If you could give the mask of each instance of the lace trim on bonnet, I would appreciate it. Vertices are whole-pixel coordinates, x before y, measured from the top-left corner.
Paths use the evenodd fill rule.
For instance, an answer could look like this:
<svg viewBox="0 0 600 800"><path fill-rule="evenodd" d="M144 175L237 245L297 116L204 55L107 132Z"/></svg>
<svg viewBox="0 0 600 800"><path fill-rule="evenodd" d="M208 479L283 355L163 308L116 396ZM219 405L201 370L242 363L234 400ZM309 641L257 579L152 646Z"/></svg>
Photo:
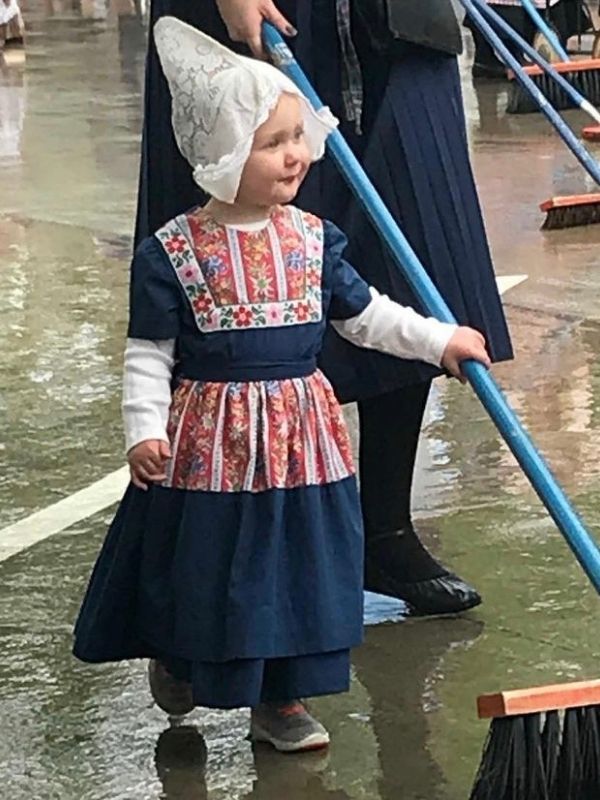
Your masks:
<svg viewBox="0 0 600 800"><path fill-rule="evenodd" d="M326 106L316 111L291 80L270 64L236 54L195 28L173 17L161 17L154 26L154 36L160 61L169 85L172 98L172 124L178 147L192 168L194 181L206 192L224 202L234 202L242 172L250 152L255 131L264 123L284 92L298 96L302 102L306 141L313 161L323 157L327 135L339 124Z"/></svg>

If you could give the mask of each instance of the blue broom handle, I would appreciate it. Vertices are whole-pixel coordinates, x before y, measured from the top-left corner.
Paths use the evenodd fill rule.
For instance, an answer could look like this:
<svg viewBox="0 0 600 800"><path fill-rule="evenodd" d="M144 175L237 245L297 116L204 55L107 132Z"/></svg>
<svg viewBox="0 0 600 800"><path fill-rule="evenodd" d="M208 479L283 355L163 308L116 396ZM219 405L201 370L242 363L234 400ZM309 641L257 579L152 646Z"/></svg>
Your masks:
<svg viewBox="0 0 600 800"><path fill-rule="evenodd" d="M472 20L504 63L514 72L516 78L537 104L542 112L553 126L571 151L591 177L600 185L600 166L583 145L567 124L504 44L498 35L477 9L472 0L459 0Z"/></svg>
<svg viewBox="0 0 600 800"><path fill-rule="evenodd" d="M568 54L564 48L555 32L540 13L536 7L532 0L521 0L522 6L529 15L537 29L545 36L561 60L568 62L570 59Z"/></svg>
<svg viewBox="0 0 600 800"><path fill-rule="evenodd" d="M572 508L568 499L489 372L478 362L469 360L462 363L461 368L553 519L596 590L600 593L600 549ZM388 247L395 261L417 297L426 311L444 322L456 323L455 318L416 256L413 250L339 131L335 130L328 139L328 149L338 167ZM263 23L263 38L275 64L292 79L316 109L322 108L323 104L276 29L268 23Z"/></svg>
<svg viewBox="0 0 600 800"><path fill-rule="evenodd" d="M483 0L471 0L483 16L488 18L496 28L500 30L510 39L535 63L558 84L577 106L589 114L600 124L600 114L593 104L586 98L560 73L554 68L552 64L546 61L535 48L528 43L520 34Z"/></svg>

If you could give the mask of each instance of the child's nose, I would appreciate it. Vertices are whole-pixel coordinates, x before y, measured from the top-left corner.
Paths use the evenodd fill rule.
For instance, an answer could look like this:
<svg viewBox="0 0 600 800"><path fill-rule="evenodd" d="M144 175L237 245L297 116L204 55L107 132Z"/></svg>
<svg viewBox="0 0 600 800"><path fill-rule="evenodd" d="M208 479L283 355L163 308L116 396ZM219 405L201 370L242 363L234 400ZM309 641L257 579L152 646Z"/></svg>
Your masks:
<svg viewBox="0 0 600 800"><path fill-rule="evenodd" d="M298 154L296 150L293 145L286 147L285 158L285 166L293 166L298 160Z"/></svg>

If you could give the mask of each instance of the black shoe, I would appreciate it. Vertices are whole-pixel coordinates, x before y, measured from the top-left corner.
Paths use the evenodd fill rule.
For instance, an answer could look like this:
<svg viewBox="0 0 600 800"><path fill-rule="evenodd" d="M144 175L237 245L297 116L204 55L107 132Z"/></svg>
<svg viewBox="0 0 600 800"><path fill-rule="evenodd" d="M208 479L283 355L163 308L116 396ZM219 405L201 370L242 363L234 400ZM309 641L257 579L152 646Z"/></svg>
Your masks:
<svg viewBox="0 0 600 800"><path fill-rule="evenodd" d="M181 717L191 712L194 708L191 684L186 681L178 679L172 675L162 663L155 659L150 659L148 665L148 678L150 690L153 698L159 708L172 717Z"/></svg>
<svg viewBox="0 0 600 800"><path fill-rule="evenodd" d="M492 65L474 62L472 66L472 76L474 79L505 80L507 77L507 70L502 64Z"/></svg>
<svg viewBox="0 0 600 800"><path fill-rule="evenodd" d="M449 571L433 558L420 541L411 525L405 529L367 538L365 550L365 590L402 600L408 603L414 613L420 615L456 614L482 604L482 598L476 590L459 577Z"/></svg>

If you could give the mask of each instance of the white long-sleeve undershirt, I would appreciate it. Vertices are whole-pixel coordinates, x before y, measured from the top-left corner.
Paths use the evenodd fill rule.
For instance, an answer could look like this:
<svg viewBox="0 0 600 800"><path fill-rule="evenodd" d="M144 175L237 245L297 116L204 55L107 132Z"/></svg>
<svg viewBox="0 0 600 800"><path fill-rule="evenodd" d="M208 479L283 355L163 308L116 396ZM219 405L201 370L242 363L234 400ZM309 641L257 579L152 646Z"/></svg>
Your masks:
<svg viewBox="0 0 600 800"><path fill-rule="evenodd" d="M332 321L332 325L338 334L359 347L377 350L407 360L420 360L440 367L444 351L457 326L441 322L434 318L425 318L410 307L403 306L393 301L370 286L372 300L359 315L342 321Z"/></svg>
<svg viewBox="0 0 600 800"><path fill-rule="evenodd" d="M171 398L171 380L174 363L175 340L152 340L127 338L124 360L123 395L122 408L127 452L136 444L149 439L168 440L166 431Z"/></svg>
<svg viewBox="0 0 600 800"><path fill-rule="evenodd" d="M457 326L421 316L411 308L402 306L371 288L372 301L359 315L342 321L332 321L333 326L339 335L358 346L383 352L403 359L424 361L439 366L445 349ZM175 340L151 340L128 338L125 352L122 407L127 451L140 442L151 439L168 441L166 430L171 399L171 379L174 362Z"/></svg>

